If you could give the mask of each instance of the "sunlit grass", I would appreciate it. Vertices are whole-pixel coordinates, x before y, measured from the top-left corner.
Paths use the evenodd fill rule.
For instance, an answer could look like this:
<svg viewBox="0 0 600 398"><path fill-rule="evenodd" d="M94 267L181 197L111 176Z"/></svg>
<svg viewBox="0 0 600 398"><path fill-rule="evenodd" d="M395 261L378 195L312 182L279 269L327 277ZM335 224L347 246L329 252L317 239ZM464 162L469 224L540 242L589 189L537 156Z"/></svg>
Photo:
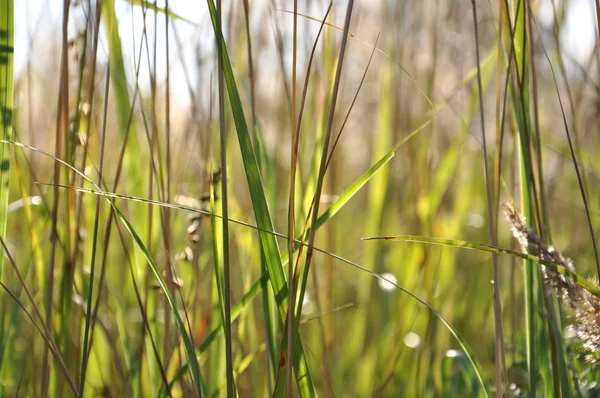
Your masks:
<svg viewBox="0 0 600 398"><path fill-rule="evenodd" d="M554 26L539 24L537 4L526 2L331 2L275 1L207 2L202 15L188 15L183 1L73 1L51 35L30 24L31 45L26 71L14 76L13 53L13 1L0 5L0 100L2 128L0 170L0 242L4 253L0 275L0 396L336 396L340 397L385 396L594 396L598 379L595 304L599 296L595 228L598 220L597 139L591 132L597 123L597 56L576 68L560 46L568 3L553 2ZM517 231L518 243L502 214L502 202L510 203L509 219Z"/></svg>

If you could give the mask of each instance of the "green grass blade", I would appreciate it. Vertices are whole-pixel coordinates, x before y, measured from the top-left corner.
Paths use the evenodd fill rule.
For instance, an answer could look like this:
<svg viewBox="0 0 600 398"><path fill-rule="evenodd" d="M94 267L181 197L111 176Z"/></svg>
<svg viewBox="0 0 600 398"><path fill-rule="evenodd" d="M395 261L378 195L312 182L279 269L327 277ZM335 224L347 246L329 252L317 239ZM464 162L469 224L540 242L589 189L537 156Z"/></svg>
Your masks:
<svg viewBox="0 0 600 398"><path fill-rule="evenodd" d="M532 166L529 144L530 131L528 86L527 47L527 39L524 2L520 1L514 11L514 35L509 42L514 49L517 83L518 88L512 85L510 90L513 112L518 128L520 156L521 192L522 206L524 215L532 227L535 201L531 191L536 188L533 181ZM535 291L540 285L532 263L526 262L524 279L525 287L526 326L527 332L527 355L529 386L528 393L532 396L536 396L538 373L538 366L536 324L536 315L538 311Z"/></svg>
<svg viewBox="0 0 600 398"><path fill-rule="evenodd" d="M139 165L139 157L140 149L138 143L135 124L130 121L132 107L128 91L126 74L121 41L119 34L119 27L114 6L114 0L107 0L102 3L102 16L109 49L109 60L111 72L111 86L112 96L115 101L116 116L119 133L123 139L127 139L127 145L128 149L124 155L125 174L127 175L127 184L135 193L140 192L144 184L142 181L141 172ZM146 218L141 216L135 219L142 219Z"/></svg>
<svg viewBox="0 0 600 398"><path fill-rule="evenodd" d="M385 240L407 242L413 242L442 245L460 248L464 248L492 253L503 254L507 254L513 256L535 263L543 265L567 277L595 296L600 298L600 288L596 286L581 276L569 270L562 266L543 260L538 257L525 253L509 249L501 248L490 245L479 243L459 240L429 237L409 235L399 235L397 236L367 237L362 240Z"/></svg>
<svg viewBox="0 0 600 398"><path fill-rule="evenodd" d="M0 5L0 118L2 125L1 139L12 140L13 93L14 43L14 5L12 0L5 0ZM10 146L6 144L0 145L0 236L5 237L8 216L7 209L8 205L10 160ZM5 329L5 319L9 318L7 305L0 306L0 345L9 341L8 334ZM3 272L4 254L0 259L0 277L3 277ZM3 355L0 355L0 368L3 362Z"/></svg>
<svg viewBox="0 0 600 398"><path fill-rule="evenodd" d="M1 138L5 140L12 140L13 93L14 87L13 77L14 59L14 5L12 0L1 1L0 10L0 118L2 125ZM10 149L9 145L2 145L0 149L0 236L6 236L7 214L9 187L10 155ZM3 262L4 256L0 260L0 277L2 274Z"/></svg>
<svg viewBox="0 0 600 398"><path fill-rule="evenodd" d="M80 376L79 395L83 397L86 383L86 375L90 354L89 350L92 343L90 335L90 328L92 312L94 278L96 266L96 259L100 213L101 198L99 195L96 199L96 204L92 242L92 250L90 264L90 274L87 299L87 303L84 334L83 342L82 357L80 368ZM106 125L108 105L108 97L110 85L110 68L108 68L107 73L105 92L105 101L104 105L102 135L100 150L100 158L98 184L102 184L102 178L105 153Z"/></svg>
<svg viewBox="0 0 600 398"><path fill-rule="evenodd" d="M13 0L2 1L0 8L0 118L2 126L1 138L7 140L12 140L13 90L14 24ZM8 197L9 191L10 151L10 146L6 144L2 144L0 150L0 236L5 237L6 235ZM7 307L3 305L0 309L0 341L4 344L5 338L4 321L7 315L5 311ZM0 259L0 277L3 276L3 272L4 254ZM2 355L0 355L0 364L2 364Z"/></svg>
<svg viewBox="0 0 600 398"><path fill-rule="evenodd" d="M389 162L393 158L396 151L406 142L434 121L434 119L429 119L407 135L393 147L372 167L343 192L339 197L317 220L316 224L317 228L321 227L323 225L337 213L367 182L377 174L379 170ZM307 234L311 231L308 229Z"/></svg>
<svg viewBox="0 0 600 398"><path fill-rule="evenodd" d="M446 356L442 361L443 395L444 397L449 398L465 394L467 388L468 389L471 397L476 397L480 396L480 393L476 375L474 374L473 369L470 365L466 356L459 352L452 350L446 354ZM458 368L458 376L457 372L454 368Z"/></svg>
<svg viewBox="0 0 600 398"><path fill-rule="evenodd" d="M222 52L224 73L239 141L245 170L248 181L250 193L258 226L265 231L273 231L273 226L267 202L255 153L250 138L241 102L224 42ZM279 305L287 306L287 299L285 298L287 291L285 276L282 268L278 245L274 237L267 233L261 233L261 244L264 248L270 277ZM221 35L216 18L216 10L213 2L209 0L208 2L215 31L215 35Z"/></svg>

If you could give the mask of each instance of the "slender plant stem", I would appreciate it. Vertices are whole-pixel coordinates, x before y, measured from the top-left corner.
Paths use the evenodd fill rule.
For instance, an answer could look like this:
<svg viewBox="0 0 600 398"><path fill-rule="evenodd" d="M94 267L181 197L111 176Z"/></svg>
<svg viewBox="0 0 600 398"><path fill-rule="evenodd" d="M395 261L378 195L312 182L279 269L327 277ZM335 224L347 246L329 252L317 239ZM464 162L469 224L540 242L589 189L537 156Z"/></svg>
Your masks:
<svg viewBox="0 0 600 398"><path fill-rule="evenodd" d="M223 288L225 322L224 326L226 358L227 398L234 398L234 389L232 347L231 316L230 299L231 294L230 287L229 239L229 229L227 175L227 152L226 141L225 108L224 77L222 55L222 50L224 43L220 42L224 39L222 35L216 35L217 39L218 57L218 90L219 112L220 145L221 167L221 198L223 222L223 244L224 290ZM222 15L221 0L217 0L216 3L218 26L222 33Z"/></svg>
<svg viewBox="0 0 600 398"><path fill-rule="evenodd" d="M313 200L314 206L311 217L311 226L305 263L303 279L303 287L300 291L300 296L298 300L298 307L297 311L298 317L302 312L302 307L305 290L304 287L313 254L316 228L319 210L320 199L322 190L325 172L327 167L329 150L329 144L333 127L334 115L338 97L344 58L349 32L354 2L353 0L349 0L347 7L342 39L332 93L331 101L320 163L315 195Z"/></svg>
<svg viewBox="0 0 600 398"><path fill-rule="evenodd" d="M492 246L497 246L496 231L494 224L493 209L491 187L487 162L487 152L483 98L479 49L479 41L476 0L472 0L473 21L474 25L475 45L475 49L477 65L477 82L479 93L479 100L484 169L485 177L489 233ZM492 253L493 273L494 282L493 287L494 297L495 351L496 389L496 397L501 398L504 392L503 377L506 368L504 353L502 321L502 314L500 300L498 270L497 257L497 253Z"/></svg>
<svg viewBox="0 0 600 398"><path fill-rule="evenodd" d="M293 239L295 235L295 194L296 172L298 149L299 131L297 128L297 96L296 92L297 86L297 22L298 3L297 0L294 0L293 29L293 45L292 68L291 97L291 113L292 121L291 125L293 138L291 147L290 186L288 213L288 256L289 260L288 265L288 303L287 334L287 394L289 398L293 398L293 369L292 365L293 354L294 304L295 293L294 280L294 252L295 245Z"/></svg>
<svg viewBox="0 0 600 398"><path fill-rule="evenodd" d="M90 276L87 301L86 317L83 348L79 391L79 395L83 397L84 393L86 374L91 342L89 340L91 318L92 312L93 290L95 270L97 241L100 215L100 207L101 199L98 195L96 199L96 208L94 220L94 227L90 268ZM105 91L105 98L102 133L100 151L100 160L98 178L98 186L101 186L102 182L103 171L105 151L104 151L106 139L106 124L109 98L110 78L110 66L108 66L107 71Z"/></svg>

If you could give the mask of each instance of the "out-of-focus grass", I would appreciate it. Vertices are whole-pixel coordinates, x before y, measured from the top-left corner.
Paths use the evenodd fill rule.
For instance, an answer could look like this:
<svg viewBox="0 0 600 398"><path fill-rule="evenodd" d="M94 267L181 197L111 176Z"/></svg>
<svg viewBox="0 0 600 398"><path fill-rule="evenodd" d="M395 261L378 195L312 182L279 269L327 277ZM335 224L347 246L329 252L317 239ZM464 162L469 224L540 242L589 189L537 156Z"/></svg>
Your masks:
<svg viewBox="0 0 600 398"><path fill-rule="evenodd" d="M542 264L560 272L596 296L594 231L598 220L597 137L597 57L592 55L587 65L577 65L559 40L571 3L533 4L529 2L476 3L480 64L477 69L471 3L449 1L354 3L345 54L339 54L348 2L333 2L317 41L317 34L329 2L269 1L224 2L221 23L212 0L199 15L186 14L185 1L74 1L63 15L60 34L35 35L37 26L30 27L34 45L24 74L12 76L12 25L12 1L3 2L0 18L0 92L2 133L2 158L10 157L0 176L0 232L14 263L4 263L0 277L0 395L67 396L78 388L87 396L228 396L298 395L303 396L593 396L600 373L582 343L572 336L576 322L558 294L544 282ZM499 211L501 201L514 199L545 244L554 244L575 261L576 273L520 251ZM219 141L218 56L222 63L224 142ZM501 312L495 312L491 252L509 254L498 256L496 285ZM222 188L226 188L229 234L223 234ZM555 11L554 23L542 18L538 7ZM489 213L493 216L497 248L487 229ZM298 6L297 35L292 35L294 3ZM488 159L483 158L481 127L486 133ZM395 241L365 241L360 238L384 236ZM507 369L494 357L502 347ZM289 291L289 260L295 279ZM487 187L482 162L491 170ZM501 321L503 345L495 336ZM288 330L293 338L288 357ZM290 368L295 382L286 381Z"/></svg>

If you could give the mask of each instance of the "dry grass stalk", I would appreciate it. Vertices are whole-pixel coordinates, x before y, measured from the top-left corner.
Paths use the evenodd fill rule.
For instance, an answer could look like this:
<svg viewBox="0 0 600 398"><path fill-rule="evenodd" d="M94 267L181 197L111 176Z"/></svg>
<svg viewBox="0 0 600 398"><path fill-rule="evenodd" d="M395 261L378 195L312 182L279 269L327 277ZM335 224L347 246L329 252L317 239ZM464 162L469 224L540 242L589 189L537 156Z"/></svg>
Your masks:
<svg viewBox="0 0 600 398"><path fill-rule="evenodd" d="M600 299L567 277L542 265L545 280L574 311L575 315L575 322L573 326L585 349L596 355L587 357L591 360L596 361L600 360L598 356L600 352ZM527 227L525 217L518 213L510 203L504 203L504 211L507 219L512 225L513 235L527 252L544 260L561 266L573 272L575 271L573 263L569 258L564 257L551 246L547 246L536 233ZM598 285L597 280L590 280L594 285Z"/></svg>

